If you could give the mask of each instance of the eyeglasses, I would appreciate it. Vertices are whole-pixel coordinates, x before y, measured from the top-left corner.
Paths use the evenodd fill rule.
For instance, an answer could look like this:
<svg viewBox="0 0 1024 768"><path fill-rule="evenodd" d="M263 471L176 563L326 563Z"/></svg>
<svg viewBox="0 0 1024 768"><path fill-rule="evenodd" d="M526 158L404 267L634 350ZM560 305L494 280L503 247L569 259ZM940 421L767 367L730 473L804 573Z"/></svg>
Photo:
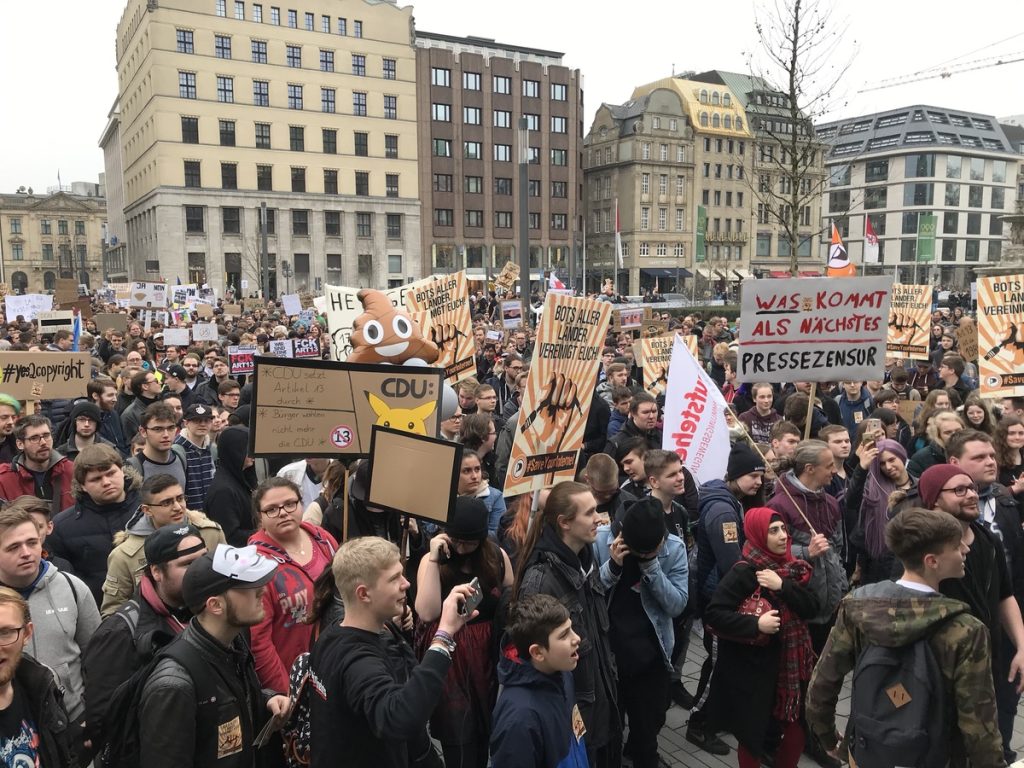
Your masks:
<svg viewBox="0 0 1024 768"><path fill-rule="evenodd" d="M36 444L47 441L52 441L53 437L52 433L43 433L40 434L29 436L22 438L22 442Z"/></svg>
<svg viewBox="0 0 1024 768"><path fill-rule="evenodd" d="M175 506L185 506L186 502L186 497L183 495L179 495L174 497L168 498L162 501L149 503L144 506L157 507L164 509L170 509Z"/></svg>
<svg viewBox="0 0 1024 768"><path fill-rule="evenodd" d="M277 518L282 512L288 514L294 513L299 504L299 499L293 499L289 501L278 505L274 505L262 508L260 513L272 518Z"/></svg>
<svg viewBox="0 0 1024 768"><path fill-rule="evenodd" d="M978 489L977 485L971 482L971 484L948 488L941 489L941 492L948 492L952 493L959 498L965 497L970 492L977 493Z"/></svg>
<svg viewBox="0 0 1024 768"><path fill-rule="evenodd" d="M10 627L0 628L0 646L8 646L16 642L19 638L21 633L27 627L23 625L18 627Z"/></svg>
<svg viewBox="0 0 1024 768"><path fill-rule="evenodd" d="M150 431L159 434L165 434L174 432L176 429L176 427L172 425L168 426L158 426L144 427L148 433Z"/></svg>
<svg viewBox="0 0 1024 768"><path fill-rule="evenodd" d="M450 417L451 420L460 420L464 418L464 414L455 414Z"/></svg>

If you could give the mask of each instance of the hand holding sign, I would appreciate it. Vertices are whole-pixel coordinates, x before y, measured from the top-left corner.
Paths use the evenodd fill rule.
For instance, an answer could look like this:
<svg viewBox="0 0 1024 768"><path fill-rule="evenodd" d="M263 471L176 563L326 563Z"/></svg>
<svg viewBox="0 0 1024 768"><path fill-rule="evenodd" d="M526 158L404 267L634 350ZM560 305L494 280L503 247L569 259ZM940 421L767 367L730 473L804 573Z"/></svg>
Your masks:
<svg viewBox="0 0 1024 768"><path fill-rule="evenodd" d="M582 414L582 407L579 400L576 383L570 380L561 372L552 376L545 394L536 408L527 418L521 428L529 443L531 450L537 453L558 451L573 415L574 410ZM540 429L528 432L542 411L546 411L546 419L542 420Z"/></svg>
<svg viewBox="0 0 1024 768"><path fill-rule="evenodd" d="M440 355L441 359L454 359L455 353L460 337L464 338L465 334L454 323L436 323L431 325L430 333L431 338L441 351Z"/></svg>

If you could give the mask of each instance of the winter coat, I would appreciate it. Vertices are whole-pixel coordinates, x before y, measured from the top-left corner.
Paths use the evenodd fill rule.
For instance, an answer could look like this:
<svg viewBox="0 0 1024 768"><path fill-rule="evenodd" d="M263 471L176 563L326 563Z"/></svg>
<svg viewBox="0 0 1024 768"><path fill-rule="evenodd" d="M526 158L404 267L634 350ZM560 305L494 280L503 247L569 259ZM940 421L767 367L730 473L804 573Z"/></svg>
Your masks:
<svg viewBox="0 0 1024 768"><path fill-rule="evenodd" d="M100 623L99 612L85 584L73 575L62 572L47 562L41 561L39 575L30 587L20 591L27 599L33 622L34 632L24 652L52 669L64 692L64 705L71 718L78 720L84 712L84 681L81 663L82 651Z"/></svg>
<svg viewBox="0 0 1024 768"><path fill-rule="evenodd" d="M580 636L579 661L573 674L577 703L587 727L587 750L595 750L609 744L609 729L618 722L616 670L609 639L609 620L605 593L591 549L586 547L577 555L566 546L550 526L545 525L535 546L523 568L518 598L534 594L546 594L555 597L568 609L574 630Z"/></svg>
<svg viewBox="0 0 1024 768"><path fill-rule="evenodd" d="M697 608L699 613L714 593L720 580L742 556L742 547L745 540L743 526L744 509L723 480L713 480L701 486L700 493L699 515L696 532L697 550L697 566L696 583L698 594L690 597L697 600Z"/></svg>
<svg viewBox="0 0 1024 768"><path fill-rule="evenodd" d="M23 697L28 711L38 731L39 741L38 746L39 768L76 768L79 764L72 740L71 721L64 705L59 684L54 678L53 670L29 656L22 656L14 674L13 685Z"/></svg>
<svg viewBox="0 0 1024 768"><path fill-rule="evenodd" d="M845 678L854 667L865 646L904 647L931 633L928 643L947 687L948 700L956 705L955 723L974 768L1000 768L1005 765L1001 737L998 729L990 660L991 646L987 629L981 621L970 614L965 603L934 593L922 593L889 580L857 589L843 600L827 643L813 672L806 696L806 718L808 726L827 750L836 743L835 707ZM935 738L943 738L953 742L952 734L931 734ZM932 631L932 627L941 621L942 626Z"/></svg>
<svg viewBox="0 0 1024 768"><path fill-rule="evenodd" d="M126 440L130 443L133 438L138 434L142 416L147 408L158 401L157 399L150 399L138 396L132 402L121 414L121 419L122 431Z"/></svg>
<svg viewBox="0 0 1024 768"><path fill-rule="evenodd" d="M809 589L817 592L824 591L824 599L816 616L806 618L810 624L826 624L831 621L836 609L848 590L848 581L843 562L845 547L841 512L835 499L822 490L816 493L804 491L793 484L791 472L783 475L776 482L775 494L766 506L777 511L790 526L793 557L807 562L814 566ZM808 548L811 536L803 527L800 510L812 520L826 517L834 522L834 529L827 537L831 548L816 558L810 557ZM789 490L788 496L783 488L783 484ZM795 501L800 511L794 505Z"/></svg>
<svg viewBox="0 0 1024 768"><path fill-rule="evenodd" d="M11 463L0 465L0 498L11 502L23 495L33 496L53 501L51 507L54 514L74 503L73 487L73 463L56 451L52 449L48 466L41 486L37 485L35 475L23 465L24 454L17 454ZM54 494L59 491L58 497L54 498Z"/></svg>
<svg viewBox="0 0 1024 768"><path fill-rule="evenodd" d="M588 768L587 753L582 741L576 737L573 727L573 714L576 707L572 673L558 672L550 675L541 673L530 663L503 656L498 665L498 679L502 688L495 707L490 744L491 768Z"/></svg>
<svg viewBox="0 0 1024 768"><path fill-rule="evenodd" d="M607 433L607 427L610 417L611 408L602 398L593 398L584 430L583 441L579 458L578 467L585 467L591 456L602 452L608 440Z"/></svg>
<svg viewBox="0 0 1024 768"><path fill-rule="evenodd" d="M935 443L929 443L915 453L911 456L907 465L907 470L910 475L918 480L925 470L934 465L946 463L946 457L944 448Z"/></svg>
<svg viewBox="0 0 1024 768"><path fill-rule="evenodd" d="M865 526L863 504L865 484L868 480L868 473L858 463L851 475L845 498L844 520L848 547L858 553L857 558L861 566L861 585L868 584L890 579L896 565L895 555L887 551L879 558L872 558L864 549L864 530ZM890 519L903 509L919 505L918 487L917 479L911 477L911 484L902 497L890 496L888 516ZM900 498L896 504L892 501L896 498Z"/></svg>
<svg viewBox="0 0 1024 768"><path fill-rule="evenodd" d="M608 440L611 440L622 428L627 418L628 417L615 408L610 409L610 415L606 432Z"/></svg>
<svg viewBox="0 0 1024 768"><path fill-rule="evenodd" d="M862 386L859 397L853 400L849 399L844 391L836 399L842 419L842 425L846 427L850 434L854 434L859 424L866 418L873 409L873 401L866 387Z"/></svg>
<svg viewBox="0 0 1024 768"><path fill-rule="evenodd" d="M500 520L506 511L506 506L504 498L500 490L489 485L487 481L483 481L475 496L483 501L488 511L488 533L493 536L497 532Z"/></svg>
<svg viewBox="0 0 1024 768"><path fill-rule="evenodd" d="M113 541L114 546L107 559L107 574L102 586L101 614L104 618L110 616L135 592L142 570L146 563L144 548L146 538L155 531L152 520L139 508L126 525L125 529L115 534ZM208 551L213 553L218 543L226 543L221 527L201 512L188 510L187 514L188 522L197 528Z"/></svg>
<svg viewBox="0 0 1024 768"><path fill-rule="evenodd" d="M138 488L141 483L140 478L130 470L125 470L125 495L122 501L99 505L84 491L78 492L74 505L64 510L55 517L53 530L46 540L46 547L49 552L70 562L76 575L86 583L98 607L102 602L102 586L106 577L108 557L113 548L114 536L124 528L140 503Z"/></svg>
<svg viewBox="0 0 1024 768"><path fill-rule="evenodd" d="M73 463L80 451L81 450L75 442L74 436L70 436L67 441L56 447L56 451ZM116 448L116 445L97 433L95 436L94 444L101 445L107 445Z"/></svg>
<svg viewBox="0 0 1024 768"><path fill-rule="evenodd" d="M783 650L780 634L774 634L765 646L746 645L721 638L717 639L718 653L712 674L705 711L709 730L730 732L754 755L762 754L772 717L778 683L779 667ZM738 613L737 609L757 588L756 569L745 561L741 561L724 575L704 613L705 622L726 637L753 638L759 634L756 617ZM809 583L801 586L790 579L783 579L782 589L777 592L763 588L761 594L777 610L784 602L802 622L820 612L819 596Z"/></svg>
<svg viewBox="0 0 1024 768"><path fill-rule="evenodd" d="M252 508L252 493L257 485L254 468L242 468L248 451L249 431L247 427L233 426L222 431L217 440L218 451L217 470L208 490L205 506L208 516L221 525L228 544L232 546L245 546L249 538L255 531Z"/></svg>
<svg viewBox="0 0 1024 768"><path fill-rule="evenodd" d="M123 457L129 456L130 448L130 440L126 439L119 414L115 411L105 411L101 410L101 421L97 433L97 435L113 443Z"/></svg>
<svg viewBox="0 0 1024 768"><path fill-rule="evenodd" d="M738 418L744 425L754 441L758 443L770 444L772 427L782 420L782 416L772 409L766 417L762 417L754 407L739 413Z"/></svg>

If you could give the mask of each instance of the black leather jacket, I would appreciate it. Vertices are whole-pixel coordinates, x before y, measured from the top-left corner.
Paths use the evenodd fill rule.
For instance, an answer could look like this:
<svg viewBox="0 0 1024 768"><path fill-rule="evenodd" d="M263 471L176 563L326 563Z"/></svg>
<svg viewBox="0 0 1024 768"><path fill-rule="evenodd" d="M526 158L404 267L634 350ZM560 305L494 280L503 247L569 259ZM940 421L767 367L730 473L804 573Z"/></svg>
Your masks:
<svg viewBox="0 0 1024 768"><path fill-rule="evenodd" d="M32 658L22 655L14 676L14 685L25 697L29 710L39 732L40 740L38 747L41 768L76 768L79 764L71 743L71 732L69 728L69 719L62 702L62 694L50 669Z"/></svg>

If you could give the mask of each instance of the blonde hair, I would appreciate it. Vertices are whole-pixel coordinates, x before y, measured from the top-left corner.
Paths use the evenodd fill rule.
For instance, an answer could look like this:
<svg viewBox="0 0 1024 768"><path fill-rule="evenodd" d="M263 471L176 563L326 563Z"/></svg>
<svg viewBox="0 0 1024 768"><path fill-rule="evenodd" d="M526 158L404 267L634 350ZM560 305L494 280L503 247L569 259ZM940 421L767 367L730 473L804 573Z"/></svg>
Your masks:
<svg viewBox="0 0 1024 768"><path fill-rule="evenodd" d="M339 592L346 603L355 598L355 592L359 585L374 585L383 571L400 560L399 548L393 543L379 537L358 537L344 543L335 555L332 564L332 572Z"/></svg>
<svg viewBox="0 0 1024 768"><path fill-rule="evenodd" d="M23 625L29 624L31 620L29 604L19 593L7 587L0 586L0 606L7 605L14 606L21 614Z"/></svg>
<svg viewBox="0 0 1024 768"><path fill-rule="evenodd" d="M940 425L942 422L955 421L961 429L965 429L965 424L959 415L952 411L938 411L933 414L929 420L926 429L926 434L931 441L941 445L945 444L940 435Z"/></svg>

